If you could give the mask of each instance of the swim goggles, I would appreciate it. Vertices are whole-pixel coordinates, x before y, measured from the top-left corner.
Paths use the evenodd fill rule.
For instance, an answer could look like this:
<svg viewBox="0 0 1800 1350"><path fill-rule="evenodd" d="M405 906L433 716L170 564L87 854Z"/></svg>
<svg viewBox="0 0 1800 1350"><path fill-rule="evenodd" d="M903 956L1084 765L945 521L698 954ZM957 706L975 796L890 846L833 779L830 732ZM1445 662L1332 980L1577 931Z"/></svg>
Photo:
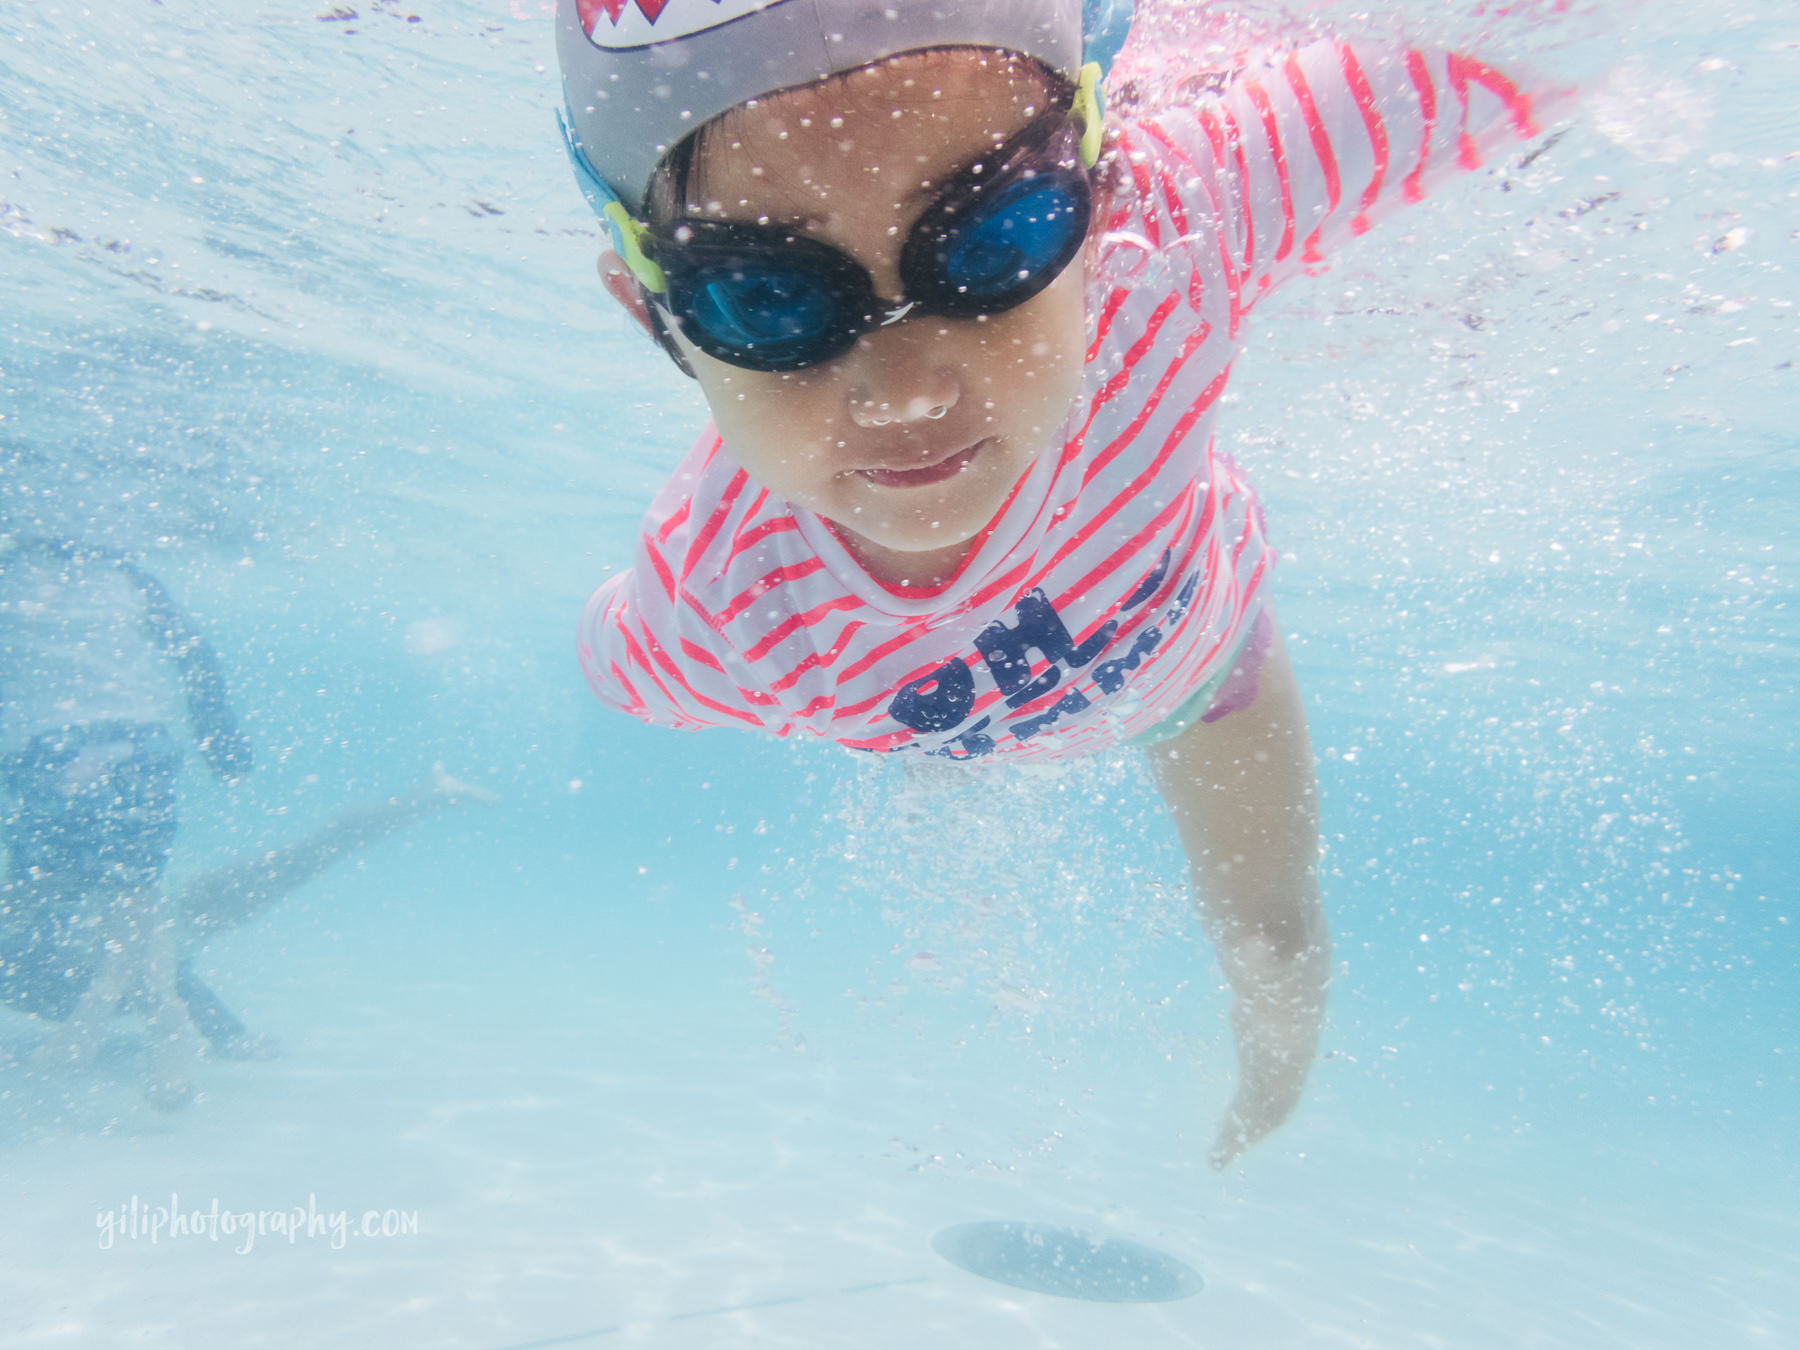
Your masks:
<svg viewBox="0 0 1800 1350"><path fill-rule="evenodd" d="M590 199L610 225L622 259L693 346L724 363L759 372L791 372L819 365L845 354L863 335L920 313L963 319L995 314L1023 305L1050 285L1079 253L1089 230L1092 199L1089 171L1098 158L1101 122L1096 94L1098 67L1088 67L1070 105L1054 106L1031 120L1019 133L958 172L910 229L899 260L903 294L898 306L879 296L866 268L833 246L777 226L683 218L666 235L634 221L588 166L564 124L570 154Z"/></svg>

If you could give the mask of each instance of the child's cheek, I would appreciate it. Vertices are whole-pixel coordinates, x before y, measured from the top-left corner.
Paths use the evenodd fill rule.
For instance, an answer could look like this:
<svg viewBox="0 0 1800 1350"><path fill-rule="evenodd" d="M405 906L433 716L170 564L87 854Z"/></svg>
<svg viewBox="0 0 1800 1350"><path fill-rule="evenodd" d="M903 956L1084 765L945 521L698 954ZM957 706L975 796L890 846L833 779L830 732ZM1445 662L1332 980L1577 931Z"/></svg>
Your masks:
<svg viewBox="0 0 1800 1350"><path fill-rule="evenodd" d="M1040 298L1044 303L1036 316L1037 320L1022 346L1024 366L1019 383L1030 392L1033 413L1038 420L1038 430L1051 431L1059 427L1079 393L1083 369L1086 335L1083 269L1076 267L1069 271Z"/></svg>

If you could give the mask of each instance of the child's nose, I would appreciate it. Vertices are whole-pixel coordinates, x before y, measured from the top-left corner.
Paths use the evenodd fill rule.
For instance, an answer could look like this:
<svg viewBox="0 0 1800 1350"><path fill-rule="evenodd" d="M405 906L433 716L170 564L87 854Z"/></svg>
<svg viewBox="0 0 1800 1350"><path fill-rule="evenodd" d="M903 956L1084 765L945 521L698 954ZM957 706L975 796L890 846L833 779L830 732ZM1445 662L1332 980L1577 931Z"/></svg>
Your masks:
<svg viewBox="0 0 1800 1350"><path fill-rule="evenodd" d="M934 398L927 395L918 395L899 403L867 397L852 399L850 410L852 419L856 425L867 428L877 428L891 425L940 420L946 416L955 402L954 393Z"/></svg>
<svg viewBox="0 0 1800 1350"><path fill-rule="evenodd" d="M860 366L848 387L849 415L856 426L874 428L925 423L944 419L957 404L962 389L955 368L943 363L929 342L903 336L897 328L862 339L853 358Z"/></svg>

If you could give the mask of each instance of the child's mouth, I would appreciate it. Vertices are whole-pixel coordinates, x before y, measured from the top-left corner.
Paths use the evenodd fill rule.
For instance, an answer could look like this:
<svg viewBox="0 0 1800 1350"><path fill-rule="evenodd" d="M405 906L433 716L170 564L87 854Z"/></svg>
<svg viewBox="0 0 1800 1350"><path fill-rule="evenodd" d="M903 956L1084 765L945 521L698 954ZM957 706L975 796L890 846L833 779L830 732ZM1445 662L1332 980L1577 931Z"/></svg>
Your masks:
<svg viewBox="0 0 1800 1350"><path fill-rule="evenodd" d="M941 482L961 472L987 444L986 438L934 464L911 470L880 468L868 468L857 471L861 476L878 486L905 487L920 487Z"/></svg>

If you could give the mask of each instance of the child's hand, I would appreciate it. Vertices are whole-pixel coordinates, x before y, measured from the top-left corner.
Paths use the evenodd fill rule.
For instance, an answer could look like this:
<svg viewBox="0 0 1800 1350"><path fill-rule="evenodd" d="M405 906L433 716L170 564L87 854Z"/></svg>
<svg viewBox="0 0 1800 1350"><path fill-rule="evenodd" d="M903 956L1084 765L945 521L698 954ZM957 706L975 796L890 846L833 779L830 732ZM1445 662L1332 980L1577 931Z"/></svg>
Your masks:
<svg viewBox="0 0 1800 1350"><path fill-rule="evenodd" d="M1258 1129L1246 1117L1245 1104L1236 1098L1228 1110L1208 1155L1210 1165L1216 1171L1222 1171L1246 1151L1254 1143L1273 1129L1279 1120Z"/></svg>
<svg viewBox="0 0 1800 1350"><path fill-rule="evenodd" d="M1239 1085L1210 1151L1209 1162L1220 1171L1284 1122L1299 1102L1315 1054L1324 1013L1329 966L1329 944L1320 915L1316 942L1295 954L1281 957L1266 942L1252 941L1228 950L1222 943L1219 955L1236 993L1232 1016L1239 1057Z"/></svg>

